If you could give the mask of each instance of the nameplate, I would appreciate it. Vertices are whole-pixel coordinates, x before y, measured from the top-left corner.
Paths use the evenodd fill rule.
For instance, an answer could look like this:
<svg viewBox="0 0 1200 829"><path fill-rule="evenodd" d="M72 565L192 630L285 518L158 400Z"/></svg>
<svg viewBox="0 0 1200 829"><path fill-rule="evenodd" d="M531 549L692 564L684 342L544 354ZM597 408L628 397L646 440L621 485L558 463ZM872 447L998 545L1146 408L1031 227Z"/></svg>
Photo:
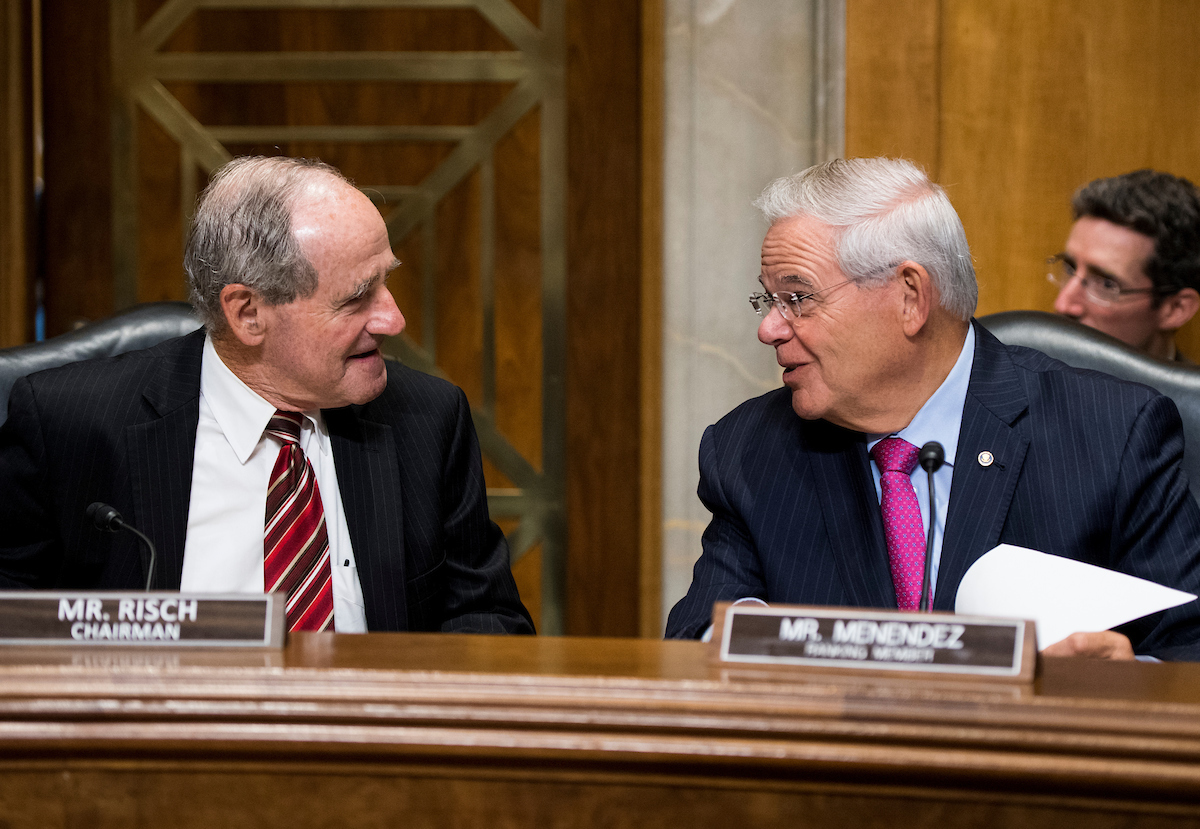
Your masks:
<svg viewBox="0 0 1200 829"><path fill-rule="evenodd" d="M1028 621L931 613L865 611L861 609L718 603L714 612L715 632L719 637L719 660L725 662L863 670L970 675L1032 682L1036 660L1034 624Z"/></svg>
<svg viewBox="0 0 1200 829"><path fill-rule="evenodd" d="M283 648L285 633L285 597L281 594L183 594L172 592L0 592L0 645L246 648Z"/></svg>

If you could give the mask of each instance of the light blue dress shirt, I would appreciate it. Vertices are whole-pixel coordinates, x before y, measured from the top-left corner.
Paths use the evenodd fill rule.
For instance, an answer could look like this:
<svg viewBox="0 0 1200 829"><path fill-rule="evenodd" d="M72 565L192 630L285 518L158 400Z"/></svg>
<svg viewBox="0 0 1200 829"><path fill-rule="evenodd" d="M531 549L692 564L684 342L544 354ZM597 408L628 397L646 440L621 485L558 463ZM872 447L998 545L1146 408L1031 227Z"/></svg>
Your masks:
<svg viewBox="0 0 1200 829"><path fill-rule="evenodd" d="M945 380L921 408L907 427L891 434L875 434L867 436L868 453L880 440L893 435L903 439L919 448L929 441L937 441L944 447L945 463L934 475L936 515L931 563L931 591L935 593L946 517L948 513L957 446L975 347L975 335L973 326L969 326L968 333L959 357ZM929 500L927 472L918 465L911 476L921 512L924 531L927 536L929 528ZM880 471L872 460L871 467L877 500L881 499Z"/></svg>

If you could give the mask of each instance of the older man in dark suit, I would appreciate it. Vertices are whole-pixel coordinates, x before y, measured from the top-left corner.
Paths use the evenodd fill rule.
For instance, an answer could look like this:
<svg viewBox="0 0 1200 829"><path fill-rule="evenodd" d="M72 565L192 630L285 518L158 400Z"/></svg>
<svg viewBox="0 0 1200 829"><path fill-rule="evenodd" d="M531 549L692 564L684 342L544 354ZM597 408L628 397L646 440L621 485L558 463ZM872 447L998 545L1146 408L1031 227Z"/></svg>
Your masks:
<svg viewBox="0 0 1200 829"><path fill-rule="evenodd" d="M159 559L154 587L204 592L284 591L290 630L417 630L532 633L532 623L516 592L503 535L488 516L478 447L464 394L448 383L383 360L379 343L405 326L385 280L397 265L383 220L370 201L334 169L318 162L281 158L238 158L217 173L201 198L184 258L191 294L206 329L145 351L38 373L15 384L0 443L0 587L130 589L143 583L147 567L133 538L100 534L84 516L90 502L109 502L156 543Z"/></svg>
<svg viewBox="0 0 1200 829"><path fill-rule="evenodd" d="M709 625L713 601L734 600L909 609L918 607L928 520L926 474L917 464L917 448L934 439L946 448L946 462L935 477L933 608L951 610L962 575L984 553L1002 541L1092 563L1192 592L1200 589L1200 514L1179 464L1184 443L1175 405L1150 389L1067 367L1033 350L1006 347L970 320L977 301L976 279L961 222L942 190L910 163L882 158L832 161L772 183L756 203L772 224L762 244L761 292L750 299L762 318L758 338L775 349L786 387L743 404L706 431L700 449L700 496L712 514L689 593L670 613L667 636L698 637ZM1195 601L1114 631L1081 632L1047 649L1048 654L1124 657L1155 650L1200 642L1200 608Z"/></svg>

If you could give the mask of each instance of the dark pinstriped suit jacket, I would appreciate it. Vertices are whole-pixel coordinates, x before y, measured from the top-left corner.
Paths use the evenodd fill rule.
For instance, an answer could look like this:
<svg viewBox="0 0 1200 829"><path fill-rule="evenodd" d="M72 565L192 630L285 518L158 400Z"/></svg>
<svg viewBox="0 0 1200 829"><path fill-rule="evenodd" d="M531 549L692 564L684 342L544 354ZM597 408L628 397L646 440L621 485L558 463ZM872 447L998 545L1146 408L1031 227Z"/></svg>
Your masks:
<svg viewBox="0 0 1200 829"><path fill-rule="evenodd" d="M934 607L951 611L962 575L977 558L1004 541L1099 565L1200 594L1200 513L1179 462L1184 448L1180 421L1174 403L1148 388L1066 366L1036 351L1004 345L976 324L977 346L964 408ZM713 601L755 596L770 602L882 608L896 608L881 520L863 435L794 415L789 388L784 388L744 403L705 432L700 449L700 498L713 514L688 594L671 610L667 637L697 637L708 627ZM1195 602L1122 628L1140 652L1200 641L1200 606ZM996 462L984 468L976 459L986 449Z"/></svg>
<svg viewBox="0 0 1200 829"><path fill-rule="evenodd" d="M70 589L136 589L144 584L144 563L133 535L100 533L83 515L93 501L107 502L154 541L159 554L155 588L176 590L180 586L199 405L203 330L150 349L103 360L77 363L29 376L13 386L9 419L0 429L0 586ZM478 446L465 395L453 385L389 361L387 389L369 404L325 411L340 489L363 590L369 630L446 630L482 632L533 632L511 576L507 544L488 516Z"/></svg>

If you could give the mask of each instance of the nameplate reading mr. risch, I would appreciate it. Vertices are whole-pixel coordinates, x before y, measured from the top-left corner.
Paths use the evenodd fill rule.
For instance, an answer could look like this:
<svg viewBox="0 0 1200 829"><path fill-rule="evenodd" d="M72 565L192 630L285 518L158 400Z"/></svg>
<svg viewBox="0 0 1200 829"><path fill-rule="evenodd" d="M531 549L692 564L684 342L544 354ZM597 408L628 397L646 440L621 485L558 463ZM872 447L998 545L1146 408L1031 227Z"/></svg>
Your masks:
<svg viewBox="0 0 1200 829"><path fill-rule="evenodd" d="M222 647L282 647L284 638L284 596L277 594L196 594L93 591L89 592L0 592L0 645L20 645Z"/></svg>
<svg viewBox="0 0 1200 829"><path fill-rule="evenodd" d="M1016 678L1032 674L1033 661L1032 624L1023 621L940 614L863 611L859 609L718 604L715 616L720 634L720 661L731 662L915 672L951 673Z"/></svg>

